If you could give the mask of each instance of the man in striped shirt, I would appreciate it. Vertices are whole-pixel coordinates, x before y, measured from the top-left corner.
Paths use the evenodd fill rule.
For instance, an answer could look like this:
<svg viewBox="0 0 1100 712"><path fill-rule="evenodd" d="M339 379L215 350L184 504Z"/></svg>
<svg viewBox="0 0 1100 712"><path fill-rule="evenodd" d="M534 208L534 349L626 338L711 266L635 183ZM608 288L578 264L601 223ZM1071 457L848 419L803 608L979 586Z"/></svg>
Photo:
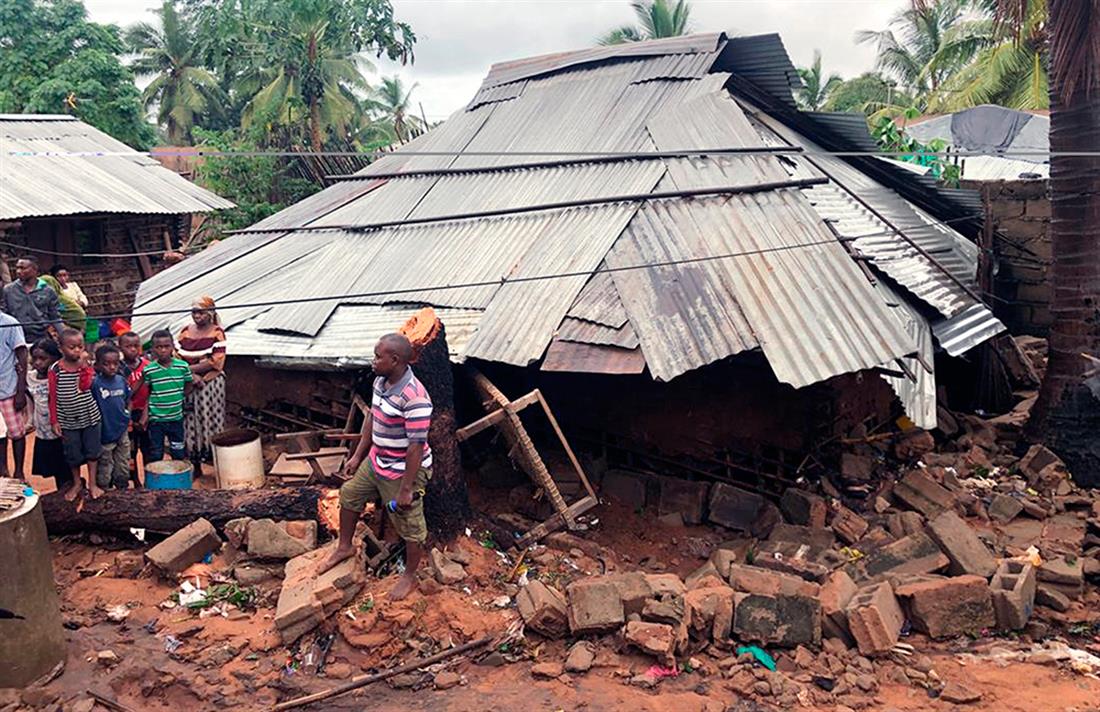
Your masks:
<svg viewBox="0 0 1100 712"><path fill-rule="evenodd" d="M416 582L416 572L423 555L427 532L423 511L423 496L427 482L431 478L432 455L427 442L432 412L431 398L408 364L414 352L407 338L399 334L388 334L380 339L375 348L372 369L375 375L371 410L363 425L358 443L346 463L345 474L351 477L340 489L341 513L339 543L332 555L321 567L322 572L353 555L352 540L356 525L367 503L381 498L394 526L406 544L406 571L390 593L390 600L401 600L411 591Z"/></svg>

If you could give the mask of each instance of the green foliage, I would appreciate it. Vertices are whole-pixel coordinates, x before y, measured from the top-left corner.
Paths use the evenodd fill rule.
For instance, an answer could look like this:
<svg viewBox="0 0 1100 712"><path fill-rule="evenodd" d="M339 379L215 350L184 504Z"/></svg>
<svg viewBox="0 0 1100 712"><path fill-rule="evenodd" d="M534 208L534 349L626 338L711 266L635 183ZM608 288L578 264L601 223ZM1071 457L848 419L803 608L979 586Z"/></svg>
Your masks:
<svg viewBox="0 0 1100 712"><path fill-rule="evenodd" d="M637 19L638 25L627 25L612 30L597 40L600 45L612 45L647 40L680 36L689 33L690 6L686 0L634 0L631 5Z"/></svg>
<svg viewBox="0 0 1100 712"><path fill-rule="evenodd" d="M870 115L888 106L899 107L912 107L912 97L896 87L896 81L883 77L879 72L868 72L854 78L844 81L834 88L824 106L826 111L858 112Z"/></svg>
<svg viewBox="0 0 1100 712"><path fill-rule="evenodd" d="M267 155L257 156L238 155L230 156L213 155L205 158L198 166L197 171L199 183L236 204L236 208L219 212L218 217L224 230L232 230L246 227L265 218L319 190L320 186L313 182L293 176L284 157ZM262 150L255 137L240 138L237 131L209 131L196 127L193 132L202 147L227 152L249 152Z"/></svg>
<svg viewBox="0 0 1100 712"><path fill-rule="evenodd" d="M88 22L83 4L75 0L5 0L0 5L0 111L14 113L66 113L74 115L133 147L147 150L156 140L153 127L144 120L139 92L134 84L131 72L118 60L123 48L117 27Z"/></svg>
<svg viewBox="0 0 1100 712"><path fill-rule="evenodd" d="M946 159L941 154L947 149L947 145L942 139L934 139L925 145L908 135L890 117L881 117L872 126L872 134L886 153L897 154L893 158L929 168L933 176L949 187L957 187L961 176L960 167ZM911 109L907 117L915 119L916 111Z"/></svg>
<svg viewBox="0 0 1100 712"><path fill-rule="evenodd" d="M796 99L803 110L810 111L817 111L821 110L830 96L843 82L842 78L837 74L832 74L826 77L822 68L822 59L820 50L815 50L812 66L805 68L798 68L797 71L802 84L796 92Z"/></svg>
<svg viewBox="0 0 1100 712"><path fill-rule="evenodd" d="M389 133L393 140L406 142L426 130L422 120L411 111L411 96L417 85L406 88L398 75L383 77L380 85L373 90L368 101L368 107L376 114L383 124L392 129Z"/></svg>

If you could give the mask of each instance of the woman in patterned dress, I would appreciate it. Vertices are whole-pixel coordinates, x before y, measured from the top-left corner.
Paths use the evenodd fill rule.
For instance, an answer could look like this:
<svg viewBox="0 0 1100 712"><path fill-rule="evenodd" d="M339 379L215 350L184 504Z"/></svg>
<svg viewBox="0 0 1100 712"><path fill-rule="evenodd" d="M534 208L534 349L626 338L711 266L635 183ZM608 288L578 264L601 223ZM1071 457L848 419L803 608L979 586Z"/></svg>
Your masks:
<svg viewBox="0 0 1100 712"><path fill-rule="evenodd" d="M210 461L212 452L211 439L224 429L226 392L224 370L226 351L226 337L217 317L214 300L207 295L195 300L192 305L192 323L184 327L178 336L178 355L189 364L197 385L189 397L184 419L186 445L197 476L201 471L202 460Z"/></svg>

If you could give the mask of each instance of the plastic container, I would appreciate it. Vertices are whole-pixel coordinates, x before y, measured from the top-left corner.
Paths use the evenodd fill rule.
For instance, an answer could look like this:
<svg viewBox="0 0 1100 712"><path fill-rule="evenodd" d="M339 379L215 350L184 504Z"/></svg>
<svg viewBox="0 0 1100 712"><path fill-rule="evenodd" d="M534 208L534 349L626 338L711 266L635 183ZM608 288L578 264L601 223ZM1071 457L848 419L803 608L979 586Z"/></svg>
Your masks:
<svg viewBox="0 0 1100 712"><path fill-rule="evenodd" d="M192 489L192 464L184 460L163 460L147 464L145 468L145 487L149 489Z"/></svg>
<svg viewBox="0 0 1100 712"><path fill-rule="evenodd" d="M247 429L228 429L214 436L211 440L218 489L253 489L262 487L265 482L265 476L260 433Z"/></svg>

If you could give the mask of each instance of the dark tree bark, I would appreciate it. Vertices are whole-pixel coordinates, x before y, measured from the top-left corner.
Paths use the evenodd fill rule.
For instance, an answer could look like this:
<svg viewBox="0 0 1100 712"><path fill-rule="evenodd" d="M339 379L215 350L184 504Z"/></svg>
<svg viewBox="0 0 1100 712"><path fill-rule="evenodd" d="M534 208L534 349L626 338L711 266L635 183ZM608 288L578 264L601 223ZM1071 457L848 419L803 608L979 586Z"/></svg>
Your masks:
<svg viewBox="0 0 1100 712"><path fill-rule="evenodd" d="M1050 0L1051 63L1050 70L1051 121L1050 126L1052 219L1050 228L1053 257L1051 276L1053 287L1052 310L1053 322L1049 336L1049 365L1027 429L1031 440L1045 440L1049 447L1063 458L1078 485L1100 487L1100 379L1084 375L1092 366L1081 354L1100 356L1100 156L1094 155L1100 146L1100 3L1095 0ZM1091 151L1091 155L1065 155Z"/></svg>
<svg viewBox="0 0 1100 712"><path fill-rule="evenodd" d="M132 527L162 533L172 533L201 517L207 519L219 529L229 520L240 517L267 518L279 520L318 520L318 501L327 488L310 486L305 487L246 490L133 490L109 491L98 499L85 501L78 512L75 502L66 501L60 493L45 495L40 502L49 534L56 535L98 530L127 531Z"/></svg>
<svg viewBox="0 0 1100 712"><path fill-rule="evenodd" d="M425 494L425 514L430 534L439 541L450 541L463 532L470 515L470 508L466 481L455 436L456 426L453 373L443 323L427 308L400 330L413 342L418 355L413 365L414 372L423 384L431 397L433 405L433 414L429 434L429 443L433 458L433 474Z"/></svg>

